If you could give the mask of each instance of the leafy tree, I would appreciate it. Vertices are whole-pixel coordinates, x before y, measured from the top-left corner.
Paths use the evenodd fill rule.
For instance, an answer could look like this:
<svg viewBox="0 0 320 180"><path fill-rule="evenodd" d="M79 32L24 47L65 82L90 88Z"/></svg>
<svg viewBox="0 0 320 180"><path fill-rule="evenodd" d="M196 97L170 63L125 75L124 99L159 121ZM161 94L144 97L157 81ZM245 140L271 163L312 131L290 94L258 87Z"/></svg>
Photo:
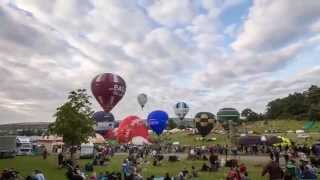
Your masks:
<svg viewBox="0 0 320 180"><path fill-rule="evenodd" d="M250 108L246 108L241 112L241 116L246 117L248 117L250 113L251 114L253 112Z"/></svg>
<svg viewBox="0 0 320 180"><path fill-rule="evenodd" d="M310 106L313 105L319 105L320 103L320 88L314 85L312 85L308 90L304 92L304 94L306 98L306 103L310 105Z"/></svg>
<svg viewBox="0 0 320 180"><path fill-rule="evenodd" d="M255 112L249 108L244 109L241 113L241 116L245 117L247 121L255 121L259 120L259 114Z"/></svg>
<svg viewBox="0 0 320 180"><path fill-rule="evenodd" d="M283 118L292 118L299 119L314 118L313 115L310 118L310 112L311 114L315 111L314 107L320 107L320 88L314 85L313 84L310 88L302 93L297 93L289 94L287 97L275 99L267 104L267 110L266 114L268 118L272 119Z"/></svg>
<svg viewBox="0 0 320 180"><path fill-rule="evenodd" d="M91 108L91 104L89 100L91 97L87 94L85 89L77 89L79 90L69 92L68 100L61 106L57 108L57 112L53 116L57 119L53 123L49 125L49 131L51 134L55 134L62 137L64 142L67 147L71 147L70 151L72 160L74 159L73 155L75 151L74 148L82 143L86 142L89 137L94 135L94 122L92 118L93 112Z"/></svg>
<svg viewBox="0 0 320 180"><path fill-rule="evenodd" d="M314 105L310 107L308 114L308 118L311 122L312 121L320 120L320 106L318 105Z"/></svg>
<svg viewBox="0 0 320 180"><path fill-rule="evenodd" d="M169 130L173 129L177 127L177 125L173 119L169 119L168 124L168 128Z"/></svg>

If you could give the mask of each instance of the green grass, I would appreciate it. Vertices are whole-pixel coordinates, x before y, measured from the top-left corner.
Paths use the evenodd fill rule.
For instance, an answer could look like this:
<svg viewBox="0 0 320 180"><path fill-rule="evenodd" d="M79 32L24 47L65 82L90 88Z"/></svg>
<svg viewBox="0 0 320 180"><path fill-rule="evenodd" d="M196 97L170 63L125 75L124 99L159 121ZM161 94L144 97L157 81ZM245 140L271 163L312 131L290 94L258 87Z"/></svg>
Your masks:
<svg viewBox="0 0 320 180"><path fill-rule="evenodd" d="M264 131L270 129L274 129L280 131L286 131L291 130L295 131L296 130L303 129L305 123L309 122L307 121L300 121L287 119L285 120L270 120L266 126L263 122L264 121L260 121L252 123L247 123L245 127L249 130L260 133L264 133ZM309 131L314 132L319 132L320 122L316 122L315 128L309 130ZM242 127L240 126L240 128L244 128Z"/></svg>
<svg viewBox="0 0 320 180"><path fill-rule="evenodd" d="M171 142L171 143L176 141L180 142L181 145L193 145L197 146L202 145L221 144L225 144L230 142L226 135L216 134L211 134L206 137L205 138L205 139L209 139L214 137L217 139L214 141L201 140L197 139L201 137L202 136L190 134L185 132L178 132L180 133L172 134L165 134L161 135L161 141L164 142Z"/></svg>
<svg viewBox="0 0 320 180"><path fill-rule="evenodd" d="M5 159L0 160L0 170L11 167L15 169L20 172L22 176L26 176L30 174L33 170L38 169L42 170L48 180L62 180L66 179L65 174L66 170L62 169L58 169L56 164L57 160L57 156L51 156L46 160L42 160L42 158L38 156L23 156L12 159ZM164 161L161 166L155 167L150 164L146 164L142 166L142 173L144 177L151 176L149 175L164 176L167 172L171 175L177 175L184 167L191 171L191 166L195 166L198 170L205 161L189 161L185 160L177 162L172 162ZM96 173L108 171L120 171L122 162L125 156L115 156L111 161L109 165L103 167L99 166L95 166ZM218 171L220 172L210 173L200 173L200 179L208 180L215 179L225 179L225 176L228 170L227 168L223 168ZM249 174L252 179L267 179L260 176L262 165L254 165L253 162L245 162L248 168ZM90 160L80 160L80 163L83 168L83 165Z"/></svg>

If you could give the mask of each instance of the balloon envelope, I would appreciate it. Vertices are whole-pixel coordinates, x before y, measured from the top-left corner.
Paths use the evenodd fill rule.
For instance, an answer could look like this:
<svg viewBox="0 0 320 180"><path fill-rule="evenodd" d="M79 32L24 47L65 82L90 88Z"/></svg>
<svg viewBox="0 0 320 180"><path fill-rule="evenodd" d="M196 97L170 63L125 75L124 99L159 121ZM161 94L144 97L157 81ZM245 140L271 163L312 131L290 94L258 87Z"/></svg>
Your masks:
<svg viewBox="0 0 320 180"><path fill-rule="evenodd" d="M92 80L91 85L91 89L94 96L100 105L106 112L110 112L117 103L121 100L124 95L126 91L126 84L124 80L119 76L111 73L104 73L99 75L98 75Z"/></svg>
<svg viewBox="0 0 320 180"><path fill-rule="evenodd" d="M200 112L198 113L197 113L194 119L195 125L200 135L204 137L206 136L210 133L214 126L215 122L215 118L213 114L209 112Z"/></svg>
<svg viewBox="0 0 320 180"><path fill-rule="evenodd" d="M138 102L142 108L144 107L147 102L147 95L143 93L142 93L140 94L139 94L137 98Z"/></svg>
<svg viewBox="0 0 320 180"><path fill-rule="evenodd" d="M189 111L189 106L184 102L179 102L175 105L174 110L175 114L179 117L180 120L183 120L186 115Z"/></svg>
<svg viewBox="0 0 320 180"><path fill-rule="evenodd" d="M93 115L93 117L95 121L96 126L95 129L96 133L98 133L105 137L107 136L109 129L111 132L114 127L115 121L114 117L112 113L105 112L103 111L98 111L100 112L95 112Z"/></svg>
<svg viewBox="0 0 320 180"><path fill-rule="evenodd" d="M158 135L162 134L163 130L167 127L168 118L168 114L166 112L158 110L159 111L154 111L149 114L147 119L149 127Z"/></svg>
<svg viewBox="0 0 320 180"><path fill-rule="evenodd" d="M131 141L134 137L140 136L147 140L149 139L148 129L143 121L143 120L136 116L129 116L120 122L119 127L117 130L116 136L119 143L127 143Z"/></svg>

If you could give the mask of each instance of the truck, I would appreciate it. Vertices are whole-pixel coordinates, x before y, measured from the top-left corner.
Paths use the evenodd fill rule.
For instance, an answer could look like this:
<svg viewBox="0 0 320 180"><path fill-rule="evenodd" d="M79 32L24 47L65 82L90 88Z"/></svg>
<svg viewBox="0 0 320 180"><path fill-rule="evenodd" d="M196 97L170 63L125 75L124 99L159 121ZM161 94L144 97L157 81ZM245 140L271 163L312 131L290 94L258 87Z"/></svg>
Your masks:
<svg viewBox="0 0 320 180"><path fill-rule="evenodd" d="M83 159L88 159L94 157L95 150L94 145L93 143L89 143L85 144L81 144L80 149L80 158Z"/></svg>
<svg viewBox="0 0 320 180"><path fill-rule="evenodd" d="M25 136L17 136L16 139L16 151L17 155L32 155L32 144L30 138Z"/></svg>
<svg viewBox="0 0 320 180"><path fill-rule="evenodd" d="M0 158L11 158L15 157L16 153L16 136L0 136Z"/></svg>

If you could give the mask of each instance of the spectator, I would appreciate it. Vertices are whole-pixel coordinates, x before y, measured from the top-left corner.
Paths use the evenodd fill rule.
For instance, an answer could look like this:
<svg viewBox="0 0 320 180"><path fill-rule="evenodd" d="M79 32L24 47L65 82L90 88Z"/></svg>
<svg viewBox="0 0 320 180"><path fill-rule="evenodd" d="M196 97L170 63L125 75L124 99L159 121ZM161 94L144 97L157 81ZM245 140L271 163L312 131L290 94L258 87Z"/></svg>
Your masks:
<svg viewBox="0 0 320 180"><path fill-rule="evenodd" d="M192 178L194 178L198 177L198 175L197 171L193 165L191 169L193 170L191 170L191 174Z"/></svg>
<svg viewBox="0 0 320 180"><path fill-rule="evenodd" d="M63 166L64 157L61 151L58 155L58 167L60 168L64 167Z"/></svg>
<svg viewBox="0 0 320 180"><path fill-rule="evenodd" d="M169 174L170 173L166 173L165 178L164 176L164 180L171 180L171 178Z"/></svg>
<svg viewBox="0 0 320 180"><path fill-rule="evenodd" d="M283 177L283 170L280 168L279 163L276 162L276 161L272 161L266 166L265 166L262 172L262 176L263 176L268 173L269 175L269 179L272 180L281 180Z"/></svg>
<svg viewBox="0 0 320 180"><path fill-rule="evenodd" d="M48 155L48 152L46 148L44 148L42 155L44 160L46 160Z"/></svg>
<svg viewBox="0 0 320 180"><path fill-rule="evenodd" d="M35 170L35 178L38 180L45 180L44 174L39 170Z"/></svg>
<svg viewBox="0 0 320 180"><path fill-rule="evenodd" d="M304 168L302 172L302 179L309 180L316 180L317 178L317 177L316 173L311 165L307 165L305 166L304 167Z"/></svg>
<svg viewBox="0 0 320 180"><path fill-rule="evenodd" d="M205 171L203 172L209 171L210 168L205 162L202 166L200 171Z"/></svg>
<svg viewBox="0 0 320 180"><path fill-rule="evenodd" d="M92 172L92 175L90 176L90 180L98 180L97 177L96 172Z"/></svg>
<svg viewBox="0 0 320 180"><path fill-rule="evenodd" d="M234 167L230 167L230 169L227 175L227 178L225 179L230 180L241 180L240 176L236 168Z"/></svg>

